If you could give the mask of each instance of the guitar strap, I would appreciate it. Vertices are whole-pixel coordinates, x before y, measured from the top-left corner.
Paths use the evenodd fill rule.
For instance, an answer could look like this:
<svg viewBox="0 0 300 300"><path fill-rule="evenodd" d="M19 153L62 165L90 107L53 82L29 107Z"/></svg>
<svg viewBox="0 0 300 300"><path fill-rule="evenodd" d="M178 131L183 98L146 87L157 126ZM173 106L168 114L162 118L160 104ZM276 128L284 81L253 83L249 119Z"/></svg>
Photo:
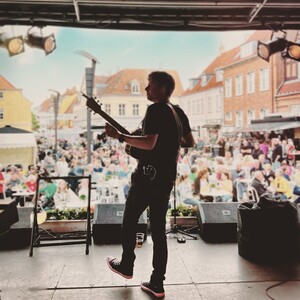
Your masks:
<svg viewBox="0 0 300 300"><path fill-rule="evenodd" d="M181 142L183 135L183 129L181 121L176 111L173 106L169 103L166 104L170 107L175 119L177 125L178 135L178 142L180 146Z"/></svg>

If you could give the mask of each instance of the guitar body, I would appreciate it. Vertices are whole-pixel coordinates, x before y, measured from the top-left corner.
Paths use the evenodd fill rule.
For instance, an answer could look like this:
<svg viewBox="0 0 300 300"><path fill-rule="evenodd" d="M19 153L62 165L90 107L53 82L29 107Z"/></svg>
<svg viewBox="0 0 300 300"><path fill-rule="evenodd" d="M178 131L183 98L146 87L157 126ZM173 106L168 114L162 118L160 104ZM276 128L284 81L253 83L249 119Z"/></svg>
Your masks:
<svg viewBox="0 0 300 300"><path fill-rule="evenodd" d="M145 156L145 152L148 150L143 150L132 146L128 144L126 144L125 148L125 152L129 155L136 159L140 159ZM131 132L131 135L142 135L142 129L138 128L133 132Z"/></svg>

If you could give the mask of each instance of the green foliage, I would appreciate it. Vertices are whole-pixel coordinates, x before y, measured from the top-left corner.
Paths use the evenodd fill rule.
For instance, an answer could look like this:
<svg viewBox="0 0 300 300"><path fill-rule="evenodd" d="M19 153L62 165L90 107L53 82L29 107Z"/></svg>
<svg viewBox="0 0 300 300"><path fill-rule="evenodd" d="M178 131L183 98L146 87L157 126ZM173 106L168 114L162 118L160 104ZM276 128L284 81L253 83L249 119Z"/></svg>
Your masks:
<svg viewBox="0 0 300 300"><path fill-rule="evenodd" d="M57 209L53 210L47 210L47 220L82 220L87 219L87 209L83 208L78 209L70 208L69 209L61 210ZM91 212L91 220L93 216L93 215Z"/></svg>
<svg viewBox="0 0 300 300"><path fill-rule="evenodd" d="M197 208L195 207L190 208L190 207L183 205L178 205L176 209L171 209L171 213L170 211L171 216L196 216L196 214Z"/></svg>
<svg viewBox="0 0 300 300"><path fill-rule="evenodd" d="M40 127L39 122L36 117L36 116L33 112L31 113L32 127L33 131L37 131Z"/></svg>

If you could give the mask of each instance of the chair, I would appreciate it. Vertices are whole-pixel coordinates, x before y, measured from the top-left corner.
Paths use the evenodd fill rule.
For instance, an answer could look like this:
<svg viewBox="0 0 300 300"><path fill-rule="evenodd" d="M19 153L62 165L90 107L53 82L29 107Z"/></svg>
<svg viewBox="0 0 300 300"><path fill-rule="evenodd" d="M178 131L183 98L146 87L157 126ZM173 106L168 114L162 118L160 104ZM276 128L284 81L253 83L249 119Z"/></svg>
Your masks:
<svg viewBox="0 0 300 300"><path fill-rule="evenodd" d="M256 202L257 202L259 201L259 197L257 191L254 187L250 186L249 185L247 191L249 195L249 199L250 198Z"/></svg>

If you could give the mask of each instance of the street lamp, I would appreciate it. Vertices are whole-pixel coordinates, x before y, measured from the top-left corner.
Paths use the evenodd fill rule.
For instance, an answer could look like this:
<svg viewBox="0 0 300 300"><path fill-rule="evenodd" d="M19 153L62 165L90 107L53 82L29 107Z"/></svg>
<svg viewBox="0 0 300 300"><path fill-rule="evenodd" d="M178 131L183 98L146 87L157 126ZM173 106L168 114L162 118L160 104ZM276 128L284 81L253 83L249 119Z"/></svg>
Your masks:
<svg viewBox="0 0 300 300"><path fill-rule="evenodd" d="M86 86L86 93L88 97L93 97L94 80L96 63L99 63L97 59L89 53L85 51L79 50L81 51L76 51L75 53L83 56L87 58L92 61L92 65L89 69L88 66L85 70ZM87 111L87 164L91 163L91 147L92 143L91 126L91 112L88 108Z"/></svg>
<svg viewBox="0 0 300 300"><path fill-rule="evenodd" d="M58 109L59 105L60 93L58 91L51 89L48 90L56 93L56 95L57 96L53 97L54 105L54 116L55 134L55 146L54 144L55 150L54 148L55 154L55 162L57 162L57 127Z"/></svg>

